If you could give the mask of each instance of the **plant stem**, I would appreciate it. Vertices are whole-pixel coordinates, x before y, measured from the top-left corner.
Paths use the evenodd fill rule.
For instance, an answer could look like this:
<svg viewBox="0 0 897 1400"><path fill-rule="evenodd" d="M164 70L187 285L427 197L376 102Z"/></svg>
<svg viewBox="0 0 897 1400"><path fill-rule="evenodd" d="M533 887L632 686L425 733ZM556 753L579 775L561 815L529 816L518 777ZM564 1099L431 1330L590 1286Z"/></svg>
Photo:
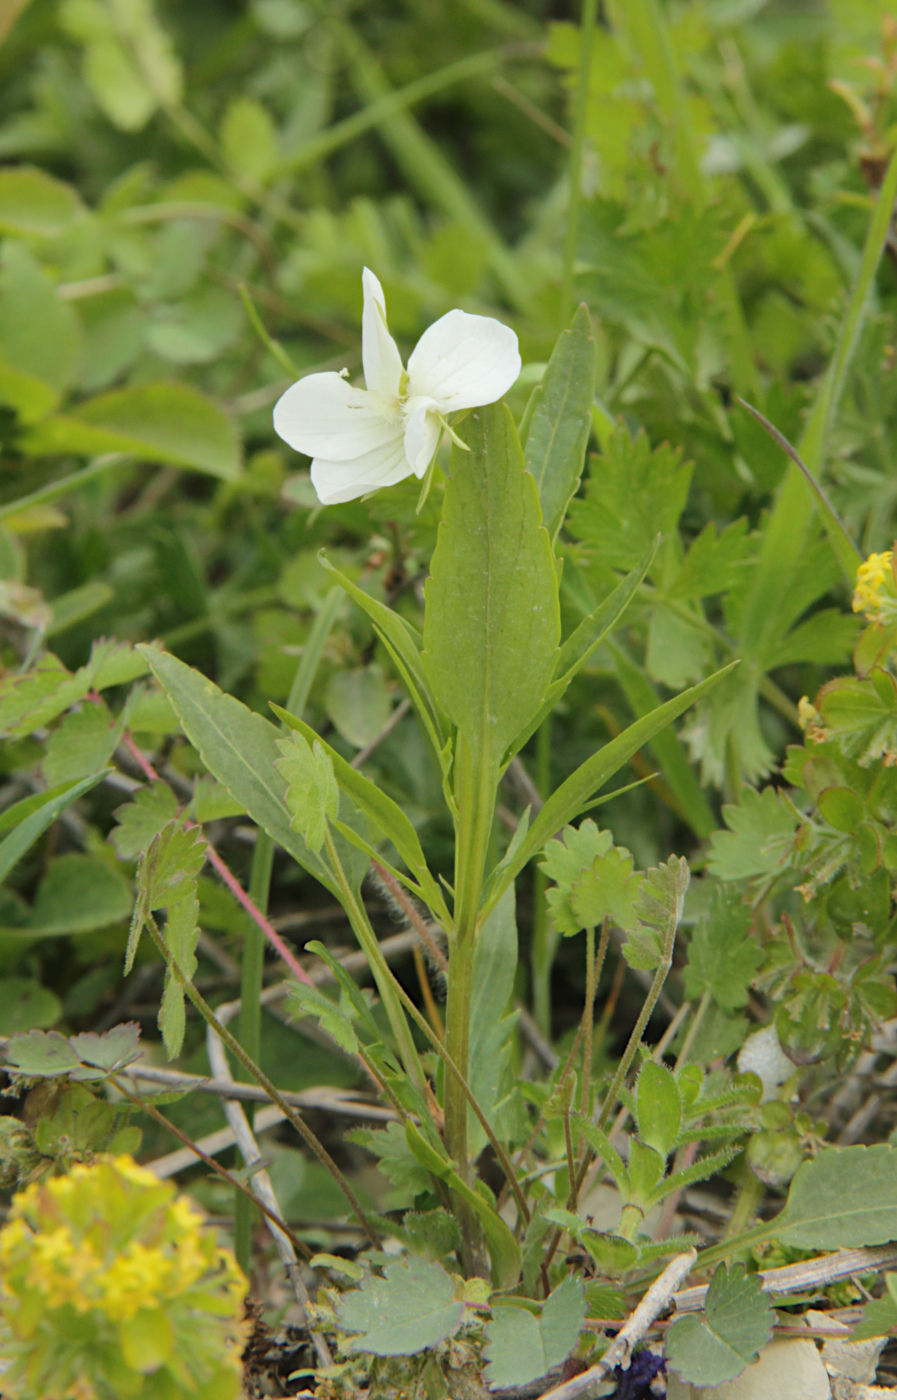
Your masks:
<svg viewBox="0 0 897 1400"><path fill-rule="evenodd" d="M46 485L25 496L0 506L0 523L35 506L49 503L79 488L85 483L102 475L115 466L131 460L130 454L120 453L109 453L95 458L87 467Z"/></svg>
<svg viewBox="0 0 897 1400"><path fill-rule="evenodd" d="M590 1108L590 1093L592 1069L594 1006L598 983L603 966L609 939L609 919L605 918L596 957L595 948L595 930L593 926L586 930L586 991L582 1022L583 1030L582 1090L581 1107L583 1115L587 1116Z"/></svg>
<svg viewBox="0 0 897 1400"><path fill-rule="evenodd" d="M241 987L241 1005L238 1036L247 1054L255 1061L260 1061L261 1021L261 996L263 980L265 936L254 919L247 919L243 945ZM265 830L258 829L250 877L249 897L263 914L267 909L275 843ZM252 1198L241 1192L235 1197L234 1236L237 1261L248 1277L251 1256ZM244 1110L251 1129L254 1121L254 1105L248 1104Z"/></svg>
<svg viewBox="0 0 897 1400"><path fill-rule="evenodd" d="M533 912L533 938L531 956L533 1014L541 1033L550 1039L551 1005L550 987L551 969L557 942L549 921L546 894L548 882L545 873L537 866L534 873ZM535 786L543 802L550 793L551 773L552 717L548 715L536 733L536 769Z"/></svg>
<svg viewBox="0 0 897 1400"><path fill-rule="evenodd" d="M636 1054L643 1035L658 1000L671 966L677 924L671 920L671 925L666 939L662 958L656 970L646 998L602 1107L597 1126L604 1130L618 1099L618 1094Z"/></svg>
<svg viewBox="0 0 897 1400"><path fill-rule="evenodd" d="M583 0L580 33L580 60L577 86L571 149L568 167L568 201L562 291L561 314L564 324L568 321L572 312L574 272L578 241L582 172L588 104L592 43L596 22L597 0Z"/></svg>
<svg viewBox="0 0 897 1400"><path fill-rule="evenodd" d="M674 1072L678 1070L686 1061L709 1004L710 996L709 989L705 989L693 1014L691 1022L684 1038L683 1043L674 1065Z"/></svg>
<svg viewBox="0 0 897 1400"><path fill-rule="evenodd" d="M336 1182L375 1248L379 1248L380 1238L357 1199L351 1185L325 1148L293 1105L286 1100L258 1064L254 1062L228 1028L221 1023L191 980L182 982L183 990L201 1016L214 1031L243 1067L265 1091L272 1102L276 1104L307 1145ZM166 944L152 914L146 917L146 926L160 954L169 966L170 960Z"/></svg>

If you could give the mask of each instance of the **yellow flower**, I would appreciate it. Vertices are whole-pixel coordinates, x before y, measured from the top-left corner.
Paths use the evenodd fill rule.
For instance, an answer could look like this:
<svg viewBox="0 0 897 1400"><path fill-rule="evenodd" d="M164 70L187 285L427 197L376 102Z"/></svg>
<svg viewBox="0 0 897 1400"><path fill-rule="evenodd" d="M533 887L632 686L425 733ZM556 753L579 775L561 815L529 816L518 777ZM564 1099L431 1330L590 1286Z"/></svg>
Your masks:
<svg viewBox="0 0 897 1400"><path fill-rule="evenodd" d="M853 611L864 613L870 622L889 625L897 621L897 588L893 568L893 551L871 554L858 568L852 605Z"/></svg>
<svg viewBox="0 0 897 1400"><path fill-rule="evenodd" d="M808 741L814 743L823 741L828 735L822 718L817 710L807 697L803 695L798 703L798 720L801 727L806 733Z"/></svg>

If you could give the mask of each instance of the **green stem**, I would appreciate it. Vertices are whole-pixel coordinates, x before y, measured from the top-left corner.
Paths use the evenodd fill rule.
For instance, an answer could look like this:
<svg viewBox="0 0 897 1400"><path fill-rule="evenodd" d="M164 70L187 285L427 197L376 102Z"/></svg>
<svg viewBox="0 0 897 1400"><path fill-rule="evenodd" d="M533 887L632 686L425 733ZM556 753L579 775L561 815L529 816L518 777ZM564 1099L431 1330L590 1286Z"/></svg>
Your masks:
<svg viewBox="0 0 897 1400"><path fill-rule="evenodd" d="M468 1078L469 1024L474 949L486 858L492 828L497 782L495 772L487 771L463 735L458 733L455 758L455 799L457 807L455 873L455 933L450 949L445 1048L464 1082ZM461 1178L469 1184L471 1180L467 1124L468 1120L467 1101L460 1083L452 1076L445 1083L445 1140L447 1149Z"/></svg>
<svg viewBox="0 0 897 1400"><path fill-rule="evenodd" d="M583 1028L583 1078L581 1106L583 1115L587 1116L590 1110L590 1095L593 1046L594 1002L609 940L609 919L605 918L603 925L597 955L595 951L595 932L594 927L587 928L586 971L586 990L582 1024Z"/></svg>
<svg viewBox="0 0 897 1400"><path fill-rule="evenodd" d="M332 834L328 828L325 837L326 850L340 890L340 898L354 932L366 957L397 1043L406 1072L419 1091L425 1093L425 1078L410 1030L395 991L395 981L382 954L379 943L362 904L357 899L340 860Z"/></svg>
<svg viewBox="0 0 897 1400"><path fill-rule="evenodd" d="M674 1068L676 1072L686 1061L704 1017L710 1000L710 994L709 989L705 989L694 1012L679 1053L676 1059Z"/></svg>
<svg viewBox="0 0 897 1400"><path fill-rule="evenodd" d="M643 1035L659 998L665 981L671 967L676 928L675 922L671 921L671 930L667 935L662 958L654 974L651 986L606 1097L597 1124L600 1129L604 1130L617 1103L619 1092L634 1059Z"/></svg>
<svg viewBox="0 0 897 1400"><path fill-rule="evenodd" d="M308 1126L294 1105L290 1104L259 1066L246 1052L240 1043L227 1027L220 1022L192 981L182 981L183 990L200 1015L219 1037L225 1046L280 1110L335 1181L375 1248L380 1247L380 1236L369 1220L347 1179L320 1141ZM145 924L160 954L170 967L171 961L166 944L153 916L148 913Z"/></svg>
<svg viewBox="0 0 897 1400"><path fill-rule="evenodd" d="M596 22L597 0L583 0L580 36L580 60L571 148L568 167L568 201L562 290L561 321L565 325L572 315L574 271L578 245L579 217L581 198L582 170L587 119L592 43Z"/></svg>
<svg viewBox="0 0 897 1400"><path fill-rule="evenodd" d="M102 475L113 467L131 459L130 454L120 453L109 453L95 459L86 467L0 507L0 523L37 505L47 504L66 495Z"/></svg>
<svg viewBox="0 0 897 1400"><path fill-rule="evenodd" d="M549 921L546 894L548 882L545 873L537 865L534 876L533 913L533 938L531 956L531 972L533 984L533 1014L541 1033L550 1039L551 1013L550 981L552 965L558 942ZM540 726L536 735L536 787L543 800L549 796L551 788L551 764L552 718L549 714Z"/></svg>
<svg viewBox="0 0 897 1400"><path fill-rule="evenodd" d="M242 953L241 1002L238 1037L247 1054L256 1062L260 1061L261 1038L261 996L263 981L265 934L254 920L247 920ZM267 911L275 842L259 827L252 862L249 890L250 899L263 914ZM248 1277L251 1257L251 1237L253 1213L251 1193L238 1192L235 1198L234 1235L237 1262ZM255 1106L247 1103L245 1111L251 1129L254 1120Z"/></svg>

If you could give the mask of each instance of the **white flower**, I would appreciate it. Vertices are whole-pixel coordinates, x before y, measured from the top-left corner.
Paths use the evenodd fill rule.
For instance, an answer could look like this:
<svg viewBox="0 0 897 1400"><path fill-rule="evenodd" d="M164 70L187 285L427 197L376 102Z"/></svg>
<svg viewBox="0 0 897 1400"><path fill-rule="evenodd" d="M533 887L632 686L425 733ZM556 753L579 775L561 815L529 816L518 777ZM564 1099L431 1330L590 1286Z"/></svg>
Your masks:
<svg viewBox="0 0 897 1400"><path fill-rule="evenodd" d="M515 382L522 366L515 332L494 319L451 310L426 330L413 351L406 371L387 325L384 293L378 278L366 267L363 272L362 355L366 389L355 388L346 381L347 371L312 374L298 381L285 392L274 408L274 430L294 449L312 457L311 479L320 500L326 505L349 501L381 487L393 485L411 474L423 478L436 452L447 414L496 402Z"/></svg>

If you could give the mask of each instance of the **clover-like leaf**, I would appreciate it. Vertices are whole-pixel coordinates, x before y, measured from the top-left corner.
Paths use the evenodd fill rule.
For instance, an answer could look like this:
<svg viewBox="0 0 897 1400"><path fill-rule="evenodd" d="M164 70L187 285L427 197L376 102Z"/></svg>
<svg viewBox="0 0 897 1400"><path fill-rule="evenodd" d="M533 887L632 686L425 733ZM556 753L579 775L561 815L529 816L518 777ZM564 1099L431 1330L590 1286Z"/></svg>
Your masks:
<svg viewBox="0 0 897 1400"><path fill-rule="evenodd" d="M138 1022L131 1021L117 1025L104 1033L85 1032L71 1037L70 1044L81 1062L113 1073L140 1057L139 1041L141 1028Z"/></svg>
<svg viewBox="0 0 897 1400"><path fill-rule="evenodd" d="M5 1049L6 1060L15 1073L30 1077L53 1077L67 1074L79 1068L79 1059L69 1040L56 1031L45 1032L38 1030L31 1031L11 1037Z"/></svg>
<svg viewBox="0 0 897 1400"><path fill-rule="evenodd" d="M704 1314L690 1314L675 1321L667 1333L666 1350L669 1363L683 1379L699 1386L714 1386L733 1379L755 1360L771 1336L774 1313L769 1297L763 1292L762 1280L756 1275L748 1275L743 1265L737 1264L729 1272L723 1264L715 1271L706 1296Z"/></svg>
<svg viewBox="0 0 897 1400"><path fill-rule="evenodd" d="M571 1274L564 1279L545 1301L539 1317L527 1309L513 1304L495 1306L486 1330L485 1355L488 1361L484 1374L491 1389L527 1385L566 1360L576 1345L586 1309L582 1280Z"/></svg>

